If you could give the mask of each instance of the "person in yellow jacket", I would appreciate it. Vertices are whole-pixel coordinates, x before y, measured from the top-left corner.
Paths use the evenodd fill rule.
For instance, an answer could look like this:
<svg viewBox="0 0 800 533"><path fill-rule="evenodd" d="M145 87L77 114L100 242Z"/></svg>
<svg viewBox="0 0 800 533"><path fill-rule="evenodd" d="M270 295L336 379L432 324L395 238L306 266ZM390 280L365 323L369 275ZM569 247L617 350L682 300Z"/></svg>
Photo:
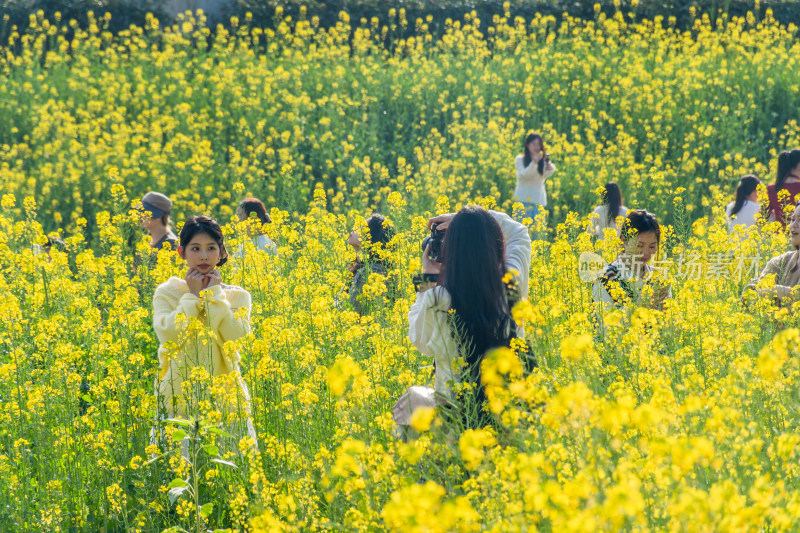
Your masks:
<svg viewBox="0 0 800 533"><path fill-rule="evenodd" d="M228 257L221 228L215 219L205 216L192 216L187 219L180 233L178 253L186 262L188 269L184 278L172 277L156 289L153 301L153 324L159 343L159 370L156 380L159 412L168 417L218 418L225 429L240 437L247 435L255 439L255 431L249 417L250 407L249 393L239 370L239 354L229 342L242 338L250 332L251 295L242 288L223 284L218 267L223 265Z"/></svg>

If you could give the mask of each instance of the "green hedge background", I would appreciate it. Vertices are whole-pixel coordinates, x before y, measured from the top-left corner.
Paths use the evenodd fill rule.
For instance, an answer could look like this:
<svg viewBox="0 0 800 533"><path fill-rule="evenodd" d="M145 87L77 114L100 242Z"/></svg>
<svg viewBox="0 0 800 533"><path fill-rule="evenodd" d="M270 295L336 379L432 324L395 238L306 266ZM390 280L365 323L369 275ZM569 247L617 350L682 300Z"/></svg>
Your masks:
<svg viewBox="0 0 800 533"><path fill-rule="evenodd" d="M301 8L305 8L305 17L318 17L322 27L335 24L341 11L347 11L356 26L361 19L386 18L390 9L405 9L407 18L411 23L407 30L410 35L415 31L414 19L433 16L432 29L442 28L446 19L461 20L465 13L475 11L484 24L488 25L494 15L503 15L506 2L511 17L520 16L529 18L536 12L560 18L563 13L584 18L596 17L595 5L599 5L604 12L611 13L618 9L633 11L638 18L664 17L664 23L686 28L692 23L691 8L707 14L713 19L724 13L730 16L744 16L748 11L772 9L776 21L786 24L800 22L800 0L759 1L755 0L610 0L388 0L336 0L327 2L316 0L228 0L221 15L209 14L211 19L227 25L231 16L242 18L248 13L252 14L254 26L274 27L276 8L281 7L284 14L297 18L301 16ZM146 13L153 12L164 24L170 20L164 9L164 0L0 0L0 12L3 20L0 27L0 38L5 41L11 27L25 28L30 14L42 9L47 15L60 11L63 20L75 19L80 23L86 23L86 14L90 9L97 15L111 14L109 29L115 31L127 28L132 24L143 25Z"/></svg>

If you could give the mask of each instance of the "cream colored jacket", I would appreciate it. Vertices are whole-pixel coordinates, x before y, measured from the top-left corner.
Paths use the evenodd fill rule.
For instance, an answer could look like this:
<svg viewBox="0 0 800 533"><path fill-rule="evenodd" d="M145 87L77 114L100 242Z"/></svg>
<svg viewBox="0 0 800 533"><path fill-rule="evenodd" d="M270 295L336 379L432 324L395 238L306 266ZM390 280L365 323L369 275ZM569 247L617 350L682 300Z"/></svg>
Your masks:
<svg viewBox="0 0 800 533"><path fill-rule="evenodd" d="M250 332L251 295L240 287L224 285L212 286L209 295L203 298L191 294L184 279L172 277L156 289L153 301L154 314L153 318L154 328L160 343L159 352L159 371L156 381L157 393L169 416L186 416L185 402L177 400L181 390L181 385L193 367L204 367L211 376L218 376L239 371L239 355L236 351L229 357L225 355L223 348L224 342L237 340ZM189 317L198 318L205 327L198 333L188 333ZM240 387L249 405L249 396L243 382L239 377ZM175 344L167 348L166 343Z"/></svg>

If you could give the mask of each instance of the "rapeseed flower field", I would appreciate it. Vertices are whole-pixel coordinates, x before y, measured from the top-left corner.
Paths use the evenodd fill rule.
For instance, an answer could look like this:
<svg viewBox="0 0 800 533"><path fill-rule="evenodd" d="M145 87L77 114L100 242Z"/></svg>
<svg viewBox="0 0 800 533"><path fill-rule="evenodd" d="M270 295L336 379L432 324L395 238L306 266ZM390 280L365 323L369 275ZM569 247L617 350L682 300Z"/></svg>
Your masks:
<svg viewBox="0 0 800 533"><path fill-rule="evenodd" d="M0 96L0 292L0 495L0 528L9 531L388 531L796 530L800 506L800 334L797 305L780 308L767 300L743 302L742 290L768 259L787 250L787 236L778 223L766 223L729 235L722 211L740 174L772 175L776 151L798 143L795 27L779 27L767 13L714 24L699 13L692 31L678 32L666 21L634 21L627 12L594 21L498 18L484 35L471 17L451 22L441 39L425 32L430 21L406 21L402 12L391 12L386 21L342 21L331 29L311 21L283 19L275 31L250 28L245 20L211 34L197 13L166 29L150 24L111 36L97 19L87 27L38 14L2 48ZM408 319L427 218L473 202L512 213L513 159L532 124L542 131L560 171L548 184L551 218L546 239L532 243L529 298L514 309L540 365L527 375L510 349L490 353L484 372L486 395L500 426L448 435L436 410L419 410L411 421L421 438L407 444L395 438L390 407L408 386L432 383L431 365L408 342ZM198 369L188 381L202 393L196 417L157 424L154 385L158 367L151 301L156 286L186 269L173 251L151 254L133 206L149 188L171 193L174 219L205 212L221 220L231 250L250 243L233 216L239 198L258 194L272 207L265 229L279 253L254 252L221 268L224 281L252 294L251 333L225 346L240 353L259 443L225 433L223 416L202 394L224 395L228 382ZM596 331L591 286L581 279L581 255L590 252L614 260L620 241L595 241L586 231L597 188L611 178L621 183L627 206L650 209L665 223L658 261L674 296L660 311L637 307L611 312ZM362 296L366 313L352 311L344 288L349 284L347 234L378 208L398 230L387 247L392 297L382 276L371 276ZM40 249L52 233L64 240L65 249ZM416 38L399 38L408 23L420 26ZM198 321L185 334L208 335ZM153 441L153 425L161 425L164 437Z"/></svg>

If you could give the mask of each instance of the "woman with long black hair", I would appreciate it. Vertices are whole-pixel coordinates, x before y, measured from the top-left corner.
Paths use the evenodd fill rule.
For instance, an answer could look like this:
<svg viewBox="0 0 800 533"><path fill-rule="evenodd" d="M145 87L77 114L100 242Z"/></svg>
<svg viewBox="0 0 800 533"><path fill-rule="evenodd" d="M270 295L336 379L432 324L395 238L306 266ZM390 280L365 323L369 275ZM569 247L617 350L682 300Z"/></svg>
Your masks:
<svg viewBox="0 0 800 533"><path fill-rule="evenodd" d="M357 253L362 253L362 245L366 248L364 252L365 258L358 257L350 264L349 271L354 275L349 291L349 297L353 309L359 313L364 313L364 303L362 297L363 291L370 275L375 274L387 277L390 269L389 261L385 259L388 245L395 234L394 226L383 215L376 213L367 218L365 222L368 244L364 246L359 231L354 230L349 234L347 242Z"/></svg>
<svg viewBox="0 0 800 533"><path fill-rule="evenodd" d="M777 221L786 226L784 210L788 205L793 207L797 205L795 198L800 192L800 149L781 152L778 158L778 165L776 179L775 183L767 186L767 192L769 200L769 221ZM786 190L788 194L788 200L781 200L778 195L782 190Z"/></svg>
<svg viewBox="0 0 800 533"><path fill-rule="evenodd" d="M755 216L760 210L760 206L758 202L758 186L762 183L756 176L749 174L742 177L737 187L734 201L729 204L726 208L726 215L729 231L733 233L735 226L741 226L748 227L756 224Z"/></svg>
<svg viewBox="0 0 800 533"><path fill-rule="evenodd" d="M466 206L457 213L438 216L429 220L429 227L437 223L437 230L446 230L442 246L442 264L429 259L429 246L422 255L423 273L427 280L419 285L417 297L409 312L409 336L412 343L421 353L433 357L435 362L434 390L415 387L425 397L421 403L412 397L405 406L400 402L395 407L395 419L402 427L404 414L410 416L411 407L422 404L447 405L461 413L450 418L470 427L482 427L492 422L484 406L486 397L481 384L481 363L487 351L495 347L508 346L512 338L523 336L523 330L515 325L511 316L511 309L516 300L527 298L531 245L528 229L503 213L488 211L478 206ZM463 381L470 384L468 397L458 392ZM514 290L509 290L508 277L516 281Z"/></svg>
<svg viewBox="0 0 800 533"><path fill-rule="evenodd" d="M521 202L525 208L525 216L531 218L535 223L537 215L547 206L547 197L545 185L545 180L555 172L556 168L549 158L541 134L533 132L527 135L523 145L524 153L515 157L515 162L517 182L514 194L515 200Z"/></svg>
<svg viewBox="0 0 800 533"><path fill-rule="evenodd" d="M611 227L619 233L616 220L619 217L625 217L627 213L627 208L621 204L623 200L621 190L616 182L608 182L604 187L601 196L603 204L598 206L593 210L592 221L589 232L595 235L600 240L604 239L604 230Z"/></svg>

